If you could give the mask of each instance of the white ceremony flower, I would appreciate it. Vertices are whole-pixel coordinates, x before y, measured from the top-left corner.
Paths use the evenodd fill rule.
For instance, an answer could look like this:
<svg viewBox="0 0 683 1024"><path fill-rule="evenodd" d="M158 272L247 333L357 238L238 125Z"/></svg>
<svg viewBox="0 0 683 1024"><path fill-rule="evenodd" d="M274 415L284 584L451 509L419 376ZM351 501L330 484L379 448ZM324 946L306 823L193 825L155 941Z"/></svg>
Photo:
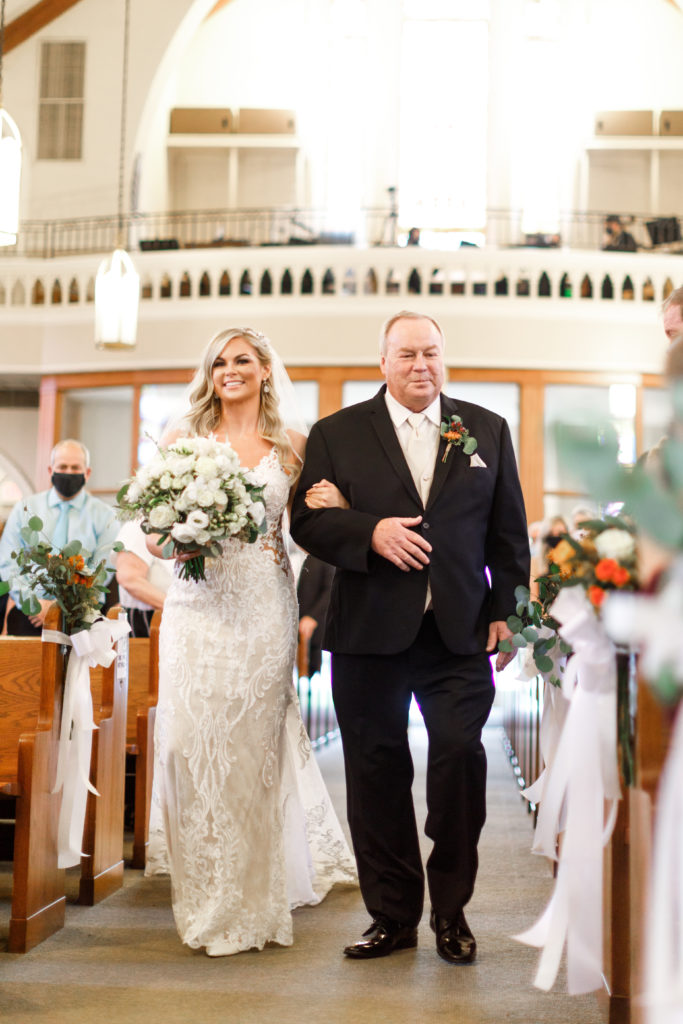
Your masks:
<svg viewBox="0 0 683 1024"><path fill-rule="evenodd" d="M599 557L623 561L633 557L635 553L635 539L628 531L617 528L608 528L596 536L594 541Z"/></svg>
<svg viewBox="0 0 683 1024"><path fill-rule="evenodd" d="M195 510L188 515L187 520L187 525L197 529L205 529L209 524L209 516L204 512L200 510Z"/></svg>
<svg viewBox="0 0 683 1024"><path fill-rule="evenodd" d="M205 485L198 485L197 490L197 503L204 508L210 507L214 502L215 495L213 491Z"/></svg>
<svg viewBox="0 0 683 1024"><path fill-rule="evenodd" d="M249 511L251 517L257 525L260 525L263 521L265 517L265 507L263 503L259 501L260 502L252 502L250 506Z"/></svg>
<svg viewBox="0 0 683 1024"><path fill-rule="evenodd" d="M151 482L152 476L149 470L149 466L143 466L138 469L136 473L135 479L142 490L147 488Z"/></svg>
<svg viewBox="0 0 683 1024"><path fill-rule="evenodd" d="M161 504L154 507L149 514L149 523L154 529L166 530L175 522L177 517L176 512L172 505L166 504Z"/></svg>
<svg viewBox="0 0 683 1024"><path fill-rule="evenodd" d="M195 469L198 476L201 476L208 480L216 476L218 472L218 467L216 461L210 457L205 455L200 457L197 461Z"/></svg>
<svg viewBox="0 0 683 1024"><path fill-rule="evenodd" d="M218 490L214 495L214 502L216 506L219 510L227 508L228 502L228 498L223 490Z"/></svg>
<svg viewBox="0 0 683 1024"><path fill-rule="evenodd" d="M171 530L171 535L174 540L182 544L187 544L196 542L196 537L194 531L185 523L176 523Z"/></svg>
<svg viewBox="0 0 683 1024"><path fill-rule="evenodd" d="M142 494L143 489L140 485L139 481L136 477L130 484L126 493L125 501L128 503L136 503Z"/></svg>
<svg viewBox="0 0 683 1024"><path fill-rule="evenodd" d="M167 471L160 476L159 481L159 485L161 489L167 491L171 488L172 482L172 475Z"/></svg>

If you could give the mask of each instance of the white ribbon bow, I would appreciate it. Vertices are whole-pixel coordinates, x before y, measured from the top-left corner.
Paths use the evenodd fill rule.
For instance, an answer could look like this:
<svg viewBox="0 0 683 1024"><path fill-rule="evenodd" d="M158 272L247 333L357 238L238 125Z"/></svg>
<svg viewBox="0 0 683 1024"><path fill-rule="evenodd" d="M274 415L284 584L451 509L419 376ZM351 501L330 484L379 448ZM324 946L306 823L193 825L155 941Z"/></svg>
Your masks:
<svg viewBox="0 0 683 1024"><path fill-rule="evenodd" d="M63 697L61 725L55 786L53 792L63 789L58 828L58 868L64 868L79 865L88 791L100 796L89 781L92 740L92 732L96 727L94 721L89 669L98 665L109 667L116 658L115 643L130 632L130 625L124 620L100 619L88 630L81 631L70 636L56 630L43 630L41 641L65 644L73 648L68 664Z"/></svg>
<svg viewBox="0 0 683 1024"><path fill-rule="evenodd" d="M575 650L563 677L562 691L570 703L555 755L548 769L532 850L557 861L557 839L565 814L566 823L553 896L543 914L532 928L515 938L520 941L543 949L533 985L547 991L554 985L565 943L567 947L568 993L582 994L602 987L602 922L603 848L612 833L620 794L616 742L616 652L580 586L562 589L549 612L561 623L560 634Z"/></svg>

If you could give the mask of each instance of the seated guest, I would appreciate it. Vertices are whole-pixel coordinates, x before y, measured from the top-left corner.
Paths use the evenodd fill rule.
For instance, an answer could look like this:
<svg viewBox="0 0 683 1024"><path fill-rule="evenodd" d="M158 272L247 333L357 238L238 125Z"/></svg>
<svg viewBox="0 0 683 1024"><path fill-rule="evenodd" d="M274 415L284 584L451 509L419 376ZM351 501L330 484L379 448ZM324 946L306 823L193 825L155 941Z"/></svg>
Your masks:
<svg viewBox="0 0 683 1024"><path fill-rule="evenodd" d="M137 522L129 521L122 525L117 538L126 548L116 555L116 576L119 592L119 602L126 610L132 637L149 637L151 620L155 610L161 610L173 575L174 560L157 558L149 552L146 542L146 536Z"/></svg>
<svg viewBox="0 0 683 1024"><path fill-rule="evenodd" d="M112 508L85 490L85 484L91 474L89 451L81 442L73 439L65 439L57 444L52 451L49 468L52 486L47 490L33 495L16 503L9 516L0 541L0 579L9 580L18 574L18 568L11 554L27 546L21 537L21 530L32 516L38 516L43 522L43 534L51 543L54 550L61 550L69 541L78 540L93 557L91 569L103 558L109 559L118 529L118 525ZM40 610L36 615L25 616L21 610L21 598L18 591L11 591L7 621L7 634L12 635L38 635L42 630L45 617L53 601L39 594Z"/></svg>
<svg viewBox="0 0 683 1024"><path fill-rule="evenodd" d="M623 228L621 218L617 215L608 215L605 219L605 232L606 238L602 247L603 251L614 251L635 252L637 249L637 244L633 236Z"/></svg>

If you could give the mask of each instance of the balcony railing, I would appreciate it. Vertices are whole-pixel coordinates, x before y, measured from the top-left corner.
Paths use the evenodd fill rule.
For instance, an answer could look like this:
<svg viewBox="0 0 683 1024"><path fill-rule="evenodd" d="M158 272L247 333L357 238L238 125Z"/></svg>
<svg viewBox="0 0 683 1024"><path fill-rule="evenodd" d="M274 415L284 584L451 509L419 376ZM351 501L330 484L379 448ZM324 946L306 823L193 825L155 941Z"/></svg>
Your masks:
<svg viewBox="0 0 683 1024"><path fill-rule="evenodd" d="M344 228L330 226L329 216L325 211L295 208L262 209L186 211L130 215L120 224L116 215L58 220L30 220L22 222L17 246L0 248L0 257L22 256L43 258L108 252L117 246L122 236L129 251L204 248L315 245L394 246L409 226L400 226L397 212L389 208L367 208L359 211L354 223ZM572 211L561 215L557 235L524 233L522 211L493 209L487 211L482 227L430 233L430 237L440 239L439 247L454 249L461 240L475 235L488 247L565 247L584 250L596 250L602 248L605 213ZM646 226L654 222L651 215L637 214L627 224L641 249L668 251L681 247L676 218L657 218L661 228L658 234ZM653 236L658 246L651 245Z"/></svg>
<svg viewBox="0 0 683 1024"><path fill-rule="evenodd" d="M409 300L414 296L428 296L437 302L469 299L476 303L512 301L517 306L558 301L567 308L662 302L673 288L683 285L683 260L678 256L564 250L467 248L446 252L417 248L317 246L139 252L134 257L141 280L142 311L148 305L160 307L169 302L196 299L198 304L212 300L287 302L294 296L327 304L367 301L372 297ZM93 301L98 256L62 256L49 261L28 258L0 261L0 313L43 306L66 312Z"/></svg>

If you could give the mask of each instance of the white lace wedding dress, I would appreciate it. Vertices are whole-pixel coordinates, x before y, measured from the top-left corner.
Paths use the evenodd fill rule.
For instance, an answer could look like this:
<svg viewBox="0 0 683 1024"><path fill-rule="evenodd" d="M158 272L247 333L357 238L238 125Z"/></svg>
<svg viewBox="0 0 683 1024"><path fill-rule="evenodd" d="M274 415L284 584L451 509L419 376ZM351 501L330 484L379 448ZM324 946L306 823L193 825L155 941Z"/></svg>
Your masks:
<svg viewBox="0 0 683 1024"><path fill-rule="evenodd" d="M146 874L171 873L174 916L181 939L192 948L204 947L209 955L221 956L274 943L289 945L293 939L291 907L318 903L336 882L356 882L356 869L303 727L293 683L298 618L294 578L283 543L281 523L290 485L273 449L251 473L265 486L267 530L254 544L226 541L220 559L207 559L205 583L174 579L166 599L160 634L160 683L155 735L155 771Z"/></svg>

